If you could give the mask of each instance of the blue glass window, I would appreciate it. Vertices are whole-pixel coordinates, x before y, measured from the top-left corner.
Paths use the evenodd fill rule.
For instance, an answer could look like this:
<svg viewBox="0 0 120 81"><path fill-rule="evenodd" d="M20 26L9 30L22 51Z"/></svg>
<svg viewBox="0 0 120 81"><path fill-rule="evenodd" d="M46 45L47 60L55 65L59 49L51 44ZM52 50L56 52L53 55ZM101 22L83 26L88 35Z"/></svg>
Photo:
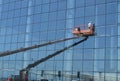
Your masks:
<svg viewBox="0 0 120 81"><path fill-rule="evenodd" d="M58 10L65 10L66 8L66 0L61 0L60 2L59 0L58 6Z"/></svg>
<svg viewBox="0 0 120 81"><path fill-rule="evenodd" d="M48 14L35 14L37 15L32 16L30 20L32 20L32 19L34 16L33 22L36 23L47 21ZM46 17L46 18L45 19L45 17ZM42 20L42 21L41 22L41 20Z"/></svg>
<svg viewBox="0 0 120 81"><path fill-rule="evenodd" d="M42 31L47 31L48 27L48 23L41 23L41 29L38 30ZM42 33L42 32L41 31L41 33Z"/></svg>
<svg viewBox="0 0 120 81"><path fill-rule="evenodd" d="M2 0L0 0L0 4L2 4Z"/></svg>
<svg viewBox="0 0 120 81"><path fill-rule="evenodd" d="M11 3L9 3L9 10L13 10L14 8L15 3L13 2Z"/></svg>
<svg viewBox="0 0 120 81"><path fill-rule="evenodd" d="M57 18L57 12L51 12L53 13L49 13L49 21L53 21L54 19L54 22Z"/></svg>
<svg viewBox="0 0 120 81"><path fill-rule="evenodd" d="M52 61L47 61L46 64L47 65L46 69L48 70L52 70L53 68L53 66L54 62Z"/></svg>
<svg viewBox="0 0 120 81"><path fill-rule="evenodd" d="M105 63L105 72L116 72L117 70L117 61L111 60L106 60Z"/></svg>
<svg viewBox="0 0 120 81"><path fill-rule="evenodd" d="M0 43L4 43L5 41L5 37L3 36L0 37L1 38Z"/></svg>
<svg viewBox="0 0 120 81"><path fill-rule="evenodd" d="M41 40L47 40L47 32L41 32L40 37ZM45 28L46 28L46 27L45 26Z"/></svg>
<svg viewBox="0 0 120 81"><path fill-rule="evenodd" d="M117 12L117 3L108 3L107 6L107 13L113 13Z"/></svg>
<svg viewBox="0 0 120 81"><path fill-rule="evenodd" d="M42 4L42 0L35 0L36 5Z"/></svg>
<svg viewBox="0 0 120 81"><path fill-rule="evenodd" d="M75 26L80 26L80 28L84 28L85 24L84 26L84 17L78 17L80 18L75 18Z"/></svg>
<svg viewBox="0 0 120 81"><path fill-rule="evenodd" d="M114 60L112 59L117 60L118 58L117 59L118 55L117 48L111 48L113 49L108 48L107 47L105 56L106 58L104 59L110 60Z"/></svg>
<svg viewBox="0 0 120 81"><path fill-rule="evenodd" d="M13 19L13 24L14 26L19 25L20 21L19 23L19 17L18 19L17 17Z"/></svg>
<svg viewBox="0 0 120 81"><path fill-rule="evenodd" d="M65 28L65 24L66 24L65 20L60 20L62 21L57 21L57 28L55 29L64 29Z"/></svg>
<svg viewBox="0 0 120 81"><path fill-rule="evenodd" d="M85 49L84 52L84 56L83 60L90 60L91 59L92 61L94 53L93 49Z"/></svg>
<svg viewBox="0 0 120 81"><path fill-rule="evenodd" d="M45 22L48 21L48 15L49 17L48 13L43 13L45 14L41 14L41 22ZM37 18L36 16L35 20Z"/></svg>
<svg viewBox="0 0 120 81"><path fill-rule="evenodd" d="M118 36L118 47L120 47L120 41L119 43L120 39L120 36Z"/></svg>
<svg viewBox="0 0 120 81"><path fill-rule="evenodd" d="M73 61L73 70L76 71L82 71L82 61L78 60L79 61Z"/></svg>
<svg viewBox="0 0 120 81"><path fill-rule="evenodd" d="M85 10L85 16L91 16L95 15L95 6L88 6L90 7L86 7Z"/></svg>
<svg viewBox="0 0 120 81"><path fill-rule="evenodd" d="M42 13L49 12L49 4L40 5L42 6Z"/></svg>
<svg viewBox="0 0 120 81"><path fill-rule="evenodd" d="M42 0L42 2L43 4L48 3L51 1L49 0Z"/></svg>
<svg viewBox="0 0 120 81"><path fill-rule="evenodd" d="M120 71L120 61L118 61L118 71ZM118 72L118 80L120 80L120 74Z"/></svg>
<svg viewBox="0 0 120 81"><path fill-rule="evenodd" d="M94 62L92 61L85 61L87 60L83 61L83 71L93 71L93 66Z"/></svg>
<svg viewBox="0 0 120 81"><path fill-rule="evenodd" d="M32 41L39 41L39 32L36 32L32 33L32 34L31 38L32 36Z"/></svg>
<svg viewBox="0 0 120 81"><path fill-rule="evenodd" d="M62 70L63 68L63 61L56 61L55 64L56 65L55 69L58 70Z"/></svg>
<svg viewBox="0 0 120 81"><path fill-rule="evenodd" d="M9 11L8 18L13 18L14 14L14 11Z"/></svg>
<svg viewBox="0 0 120 81"><path fill-rule="evenodd" d="M3 7L3 11L8 11L9 7L9 4L4 4Z"/></svg>
<svg viewBox="0 0 120 81"><path fill-rule="evenodd" d="M37 32L40 31L41 25L38 23L34 24L33 25L32 30L33 32ZM41 31L42 31L42 30L41 29Z"/></svg>
<svg viewBox="0 0 120 81"><path fill-rule="evenodd" d="M107 14L106 17L106 24L109 25L116 24L117 22L117 14Z"/></svg>
<svg viewBox="0 0 120 81"><path fill-rule="evenodd" d="M56 32L56 39L60 39L64 37L65 35L65 31L64 30L60 30ZM57 46L59 46L58 44ZM60 47L61 47L61 46L60 45ZM56 48L57 48L57 47L56 46Z"/></svg>
<svg viewBox="0 0 120 81"><path fill-rule="evenodd" d="M83 17L84 15L84 8L76 8L76 12L75 17Z"/></svg>
<svg viewBox="0 0 120 81"><path fill-rule="evenodd" d="M13 19L12 18L8 18L10 19L7 19L6 26L11 28L13 23Z"/></svg>
<svg viewBox="0 0 120 81"><path fill-rule="evenodd" d="M107 27L106 28L106 35L108 36L113 35L111 36L116 35L118 34L118 29L116 25L112 25Z"/></svg>
<svg viewBox="0 0 120 81"><path fill-rule="evenodd" d="M74 53L73 58L75 60L82 60L83 56L83 50L81 49L76 49L76 50L72 52Z"/></svg>
<svg viewBox="0 0 120 81"><path fill-rule="evenodd" d="M112 37L108 36L106 38L106 47L111 47L111 38Z"/></svg>
<svg viewBox="0 0 120 81"><path fill-rule="evenodd" d="M101 26L105 25L105 15L100 15L96 16L96 21L95 25L97 26Z"/></svg>
<svg viewBox="0 0 120 81"><path fill-rule="evenodd" d="M13 68L17 69L21 69L23 66L23 62L21 61L16 61L16 67ZM25 60L24 62L26 62Z"/></svg>
<svg viewBox="0 0 120 81"><path fill-rule="evenodd" d="M95 38L95 48L104 48L105 46L105 37L103 36L101 37L99 37Z"/></svg>
<svg viewBox="0 0 120 81"><path fill-rule="evenodd" d="M57 11L58 7L58 4L57 3L53 3L51 4L50 5L50 11Z"/></svg>
<svg viewBox="0 0 120 81"><path fill-rule="evenodd" d="M3 61L3 66L4 68L8 68L9 64L8 66L8 61Z"/></svg>
<svg viewBox="0 0 120 81"><path fill-rule="evenodd" d="M118 44L118 37L117 36L113 36L112 38L111 36L111 47L119 47L117 46Z"/></svg>
<svg viewBox="0 0 120 81"><path fill-rule="evenodd" d="M96 4L106 3L105 2L105 0L96 0Z"/></svg>
<svg viewBox="0 0 120 81"><path fill-rule="evenodd" d="M26 16L28 13L28 8L22 8L21 11L21 16Z"/></svg>
<svg viewBox="0 0 120 81"><path fill-rule="evenodd" d="M15 65L15 61L9 61L9 68L11 69L15 68L16 64Z"/></svg>
<svg viewBox="0 0 120 81"><path fill-rule="evenodd" d="M95 60L104 60L105 58L105 49L95 49L95 57L94 55Z"/></svg>
<svg viewBox="0 0 120 81"><path fill-rule="evenodd" d="M23 8L28 7L28 1L30 0L22 0L22 4L21 2L22 6L21 7ZM37 1L39 0L35 0Z"/></svg>
<svg viewBox="0 0 120 81"><path fill-rule="evenodd" d="M36 6L33 8L35 8L35 12L33 13L41 13L41 5Z"/></svg>
<svg viewBox="0 0 120 81"><path fill-rule="evenodd" d="M66 17L66 11L58 11L58 14L57 19L59 20L67 18Z"/></svg>
<svg viewBox="0 0 120 81"><path fill-rule="evenodd" d="M90 38L85 42L84 47L85 48L94 48L95 46L95 39L91 37L92 38Z"/></svg>
<svg viewBox="0 0 120 81"><path fill-rule="evenodd" d="M20 15L20 9L16 10L14 10L14 17L19 17Z"/></svg>
<svg viewBox="0 0 120 81"><path fill-rule="evenodd" d="M95 31L97 34L97 36L105 36L106 34L106 30L105 32L106 28L107 27L101 26L100 27L96 27L95 30ZM95 23L95 25L96 25L96 24ZM101 33L101 31L102 31L102 32Z"/></svg>
<svg viewBox="0 0 120 81"><path fill-rule="evenodd" d="M106 10L105 8L105 4L100 4L102 5L96 5L96 13L97 15L101 14L105 14Z"/></svg>
<svg viewBox="0 0 120 81"><path fill-rule="evenodd" d="M80 7L85 6L85 0L76 0L76 7Z"/></svg>
<svg viewBox="0 0 120 81"><path fill-rule="evenodd" d="M14 5L15 9L20 9L22 4L21 5L20 1L16 1L15 6Z"/></svg>
<svg viewBox="0 0 120 81"><path fill-rule="evenodd" d="M52 21L54 22L50 22L49 25L48 30L50 30L55 31L56 27L56 22Z"/></svg>
<svg viewBox="0 0 120 81"><path fill-rule="evenodd" d="M118 4L118 12L120 12L120 4Z"/></svg>
<svg viewBox="0 0 120 81"><path fill-rule="evenodd" d="M118 0L106 0L106 2L116 2Z"/></svg>
<svg viewBox="0 0 120 81"><path fill-rule="evenodd" d="M95 4L95 0L86 0L86 3L85 1L86 6L93 5Z"/></svg>
<svg viewBox="0 0 120 81"><path fill-rule="evenodd" d="M94 63L94 71L103 72L104 72L104 65L105 65L104 61L100 60L100 61L95 60Z"/></svg>
<svg viewBox="0 0 120 81"><path fill-rule="evenodd" d="M55 33L57 32L52 31L54 32L49 32L48 37L46 37L50 40L55 40Z"/></svg>
<svg viewBox="0 0 120 81"><path fill-rule="evenodd" d="M57 2L59 0L51 0L51 2Z"/></svg>

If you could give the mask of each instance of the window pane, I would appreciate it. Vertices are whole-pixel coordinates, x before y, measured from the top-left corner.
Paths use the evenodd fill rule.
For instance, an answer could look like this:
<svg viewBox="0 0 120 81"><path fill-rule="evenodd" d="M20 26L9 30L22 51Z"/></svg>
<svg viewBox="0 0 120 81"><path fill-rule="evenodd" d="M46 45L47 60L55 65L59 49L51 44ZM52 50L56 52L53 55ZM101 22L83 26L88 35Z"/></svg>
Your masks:
<svg viewBox="0 0 120 81"><path fill-rule="evenodd" d="M86 7L85 10L85 16L93 16L95 13L95 6L88 6L90 7Z"/></svg>
<svg viewBox="0 0 120 81"><path fill-rule="evenodd" d="M99 59L104 60L105 58L105 49L95 49L95 54L94 58L97 60L101 60Z"/></svg>
<svg viewBox="0 0 120 81"><path fill-rule="evenodd" d="M94 62L92 61L83 61L83 71L93 71L93 66Z"/></svg>
<svg viewBox="0 0 120 81"><path fill-rule="evenodd" d="M84 8L76 8L76 12L75 17L83 17L84 15Z"/></svg>
<svg viewBox="0 0 120 81"><path fill-rule="evenodd" d="M84 6L85 0L76 0L76 7L80 7L85 6L85 4Z"/></svg>
<svg viewBox="0 0 120 81"><path fill-rule="evenodd" d="M65 10L66 8L66 1L68 0L61 0L63 1L59 1L58 6L58 10Z"/></svg>
<svg viewBox="0 0 120 81"><path fill-rule="evenodd" d="M86 60L90 60L91 59L92 61L94 53L92 49L85 49L84 52L84 58L82 59Z"/></svg>
<svg viewBox="0 0 120 81"><path fill-rule="evenodd" d="M98 48L104 48L105 46L105 37L97 37L99 38L95 38L95 47Z"/></svg>
<svg viewBox="0 0 120 81"><path fill-rule="evenodd" d="M103 72L104 72L104 64L105 66L104 61L99 61L95 60L94 63L94 71Z"/></svg>
<svg viewBox="0 0 120 81"><path fill-rule="evenodd" d="M59 20L67 18L66 17L66 11L58 11L58 14L57 19Z"/></svg>
<svg viewBox="0 0 120 81"><path fill-rule="evenodd" d="M95 0L86 0L85 4L86 2L86 6L93 5L95 4Z"/></svg>
<svg viewBox="0 0 120 81"><path fill-rule="evenodd" d="M95 31L97 34L97 36L105 36L106 34L106 30L105 32L106 28L103 26L99 26L101 27L97 27L96 26ZM96 25L96 24L95 23L95 25ZM101 33L101 31L102 31L102 32Z"/></svg>
<svg viewBox="0 0 120 81"><path fill-rule="evenodd" d="M106 0L106 2L114 2L118 0L116 0Z"/></svg>
<svg viewBox="0 0 120 81"><path fill-rule="evenodd" d="M50 5L50 11L57 11L58 7L58 4L57 3L53 3L51 4Z"/></svg>
<svg viewBox="0 0 120 81"><path fill-rule="evenodd" d="M117 61L110 60L106 60L105 63L105 72L116 72L117 70Z"/></svg>
<svg viewBox="0 0 120 81"><path fill-rule="evenodd" d="M117 12L117 3L111 3L107 4L107 13L113 13Z"/></svg>
<svg viewBox="0 0 120 81"><path fill-rule="evenodd" d="M117 15L115 14L107 14L106 19L107 17L106 21L107 25L116 24L117 22Z"/></svg>
<svg viewBox="0 0 120 81"><path fill-rule="evenodd" d="M73 61L73 71L82 71L82 61L78 60L79 61Z"/></svg>
<svg viewBox="0 0 120 81"><path fill-rule="evenodd" d="M76 49L78 50L74 49L76 50L72 52L74 53L73 58L75 60L82 60L83 58L83 50L81 49ZM87 54L86 53L86 55L87 55Z"/></svg>
<svg viewBox="0 0 120 81"><path fill-rule="evenodd" d="M100 15L96 16L96 21L95 25L97 26L101 26L105 25L105 15Z"/></svg>
<svg viewBox="0 0 120 81"><path fill-rule="evenodd" d="M106 59L112 60L114 60L112 59L117 60L118 55L117 48L113 48L111 49L107 48L106 51L106 55L105 53Z"/></svg>
<svg viewBox="0 0 120 81"><path fill-rule="evenodd" d="M101 14L105 14L105 4L100 4L102 5L96 5L96 13L97 15Z"/></svg>
<svg viewBox="0 0 120 81"><path fill-rule="evenodd" d="M96 0L96 4L106 3L105 2L105 0Z"/></svg>

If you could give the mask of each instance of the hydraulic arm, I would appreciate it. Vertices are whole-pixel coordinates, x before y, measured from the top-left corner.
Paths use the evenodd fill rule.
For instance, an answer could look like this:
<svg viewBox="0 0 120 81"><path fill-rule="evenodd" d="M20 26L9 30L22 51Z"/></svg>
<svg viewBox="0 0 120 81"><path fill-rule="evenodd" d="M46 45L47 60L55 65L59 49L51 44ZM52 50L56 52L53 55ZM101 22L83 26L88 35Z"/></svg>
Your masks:
<svg viewBox="0 0 120 81"><path fill-rule="evenodd" d="M56 56L57 55L58 55L66 50L79 44L87 40L88 38L88 36L85 37L85 38L77 42L76 42L69 46L57 51L56 52L45 57L39 60L38 60L35 62L31 64L30 64L25 68L20 71L20 75L22 80L20 81L28 81L23 78L23 77L27 76L25 75L28 74L29 70L34 67L40 64L41 63L46 61L51 58ZM26 72L25 73L25 71L26 71Z"/></svg>
<svg viewBox="0 0 120 81"><path fill-rule="evenodd" d="M17 53L29 50L37 48L48 45L61 42L73 39L80 38L77 36L74 37L66 38L58 40L48 42L41 44L34 45L29 47L19 48L21 49L12 50L0 53L0 57L1 57L14 54Z"/></svg>

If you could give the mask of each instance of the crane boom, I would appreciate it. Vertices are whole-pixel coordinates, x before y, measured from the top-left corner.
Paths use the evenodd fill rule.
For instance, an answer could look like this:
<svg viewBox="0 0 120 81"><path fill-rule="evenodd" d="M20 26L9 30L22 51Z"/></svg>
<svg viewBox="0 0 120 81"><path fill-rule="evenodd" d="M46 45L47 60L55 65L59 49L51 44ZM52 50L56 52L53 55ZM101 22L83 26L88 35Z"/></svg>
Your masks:
<svg viewBox="0 0 120 81"><path fill-rule="evenodd" d="M85 38L77 42L73 43L73 44L62 49L57 51L56 52L45 57L41 59L36 61L36 62L33 63L28 65L27 67L22 69L21 71L20 69L20 78L21 80L19 81L28 81L28 77L27 79L29 72L29 70L34 67L40 64L41 63L46 61L53 57L56 57L54 56L58 55L66 50L79 44L87 40L88 38L88 36L85 36Z"/></svg>
<svg viewBox="0 0 120 81"><path fill-rule="evenodd" d="M43 62L44 62L49 59L56 56L57 55L58 55L62 52L63 52L68 49L77 45L87 40L88 38L88 36L85 37L85 38L77 42L73 43L73 44L62 49L57 51L56 52L45 57L39 60L38 60L35 62L31 64L30 64L25 68L21 70L21 72L24 71L29 71L31 68L36 66Z"/></svg>
<svg viewBox="0 0 120 81"><path fill-rule="evenodd" d="M34 45L32 46L21 48L14 50L12 50L0 53L0 57L11 55L17 53L29 50L37 48L48 45L61 42L73 39L80 38L77 36L73 36L75 37L66 38L58 40L46 42L46 43Z"/></svg>

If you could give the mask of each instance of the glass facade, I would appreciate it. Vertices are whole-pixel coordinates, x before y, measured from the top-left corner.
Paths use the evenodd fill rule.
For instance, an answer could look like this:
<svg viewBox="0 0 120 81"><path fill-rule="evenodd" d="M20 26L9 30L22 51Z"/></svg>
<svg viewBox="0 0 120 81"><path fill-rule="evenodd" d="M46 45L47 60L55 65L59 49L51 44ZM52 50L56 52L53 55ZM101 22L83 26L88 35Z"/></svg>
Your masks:
<svg viewBox="0 0 120 81"><path fill-rule="evenodd" d="M120 0L0 0L0 52L4 52L4 51L17 49L22 47L26 47L41 43L46 42L53 40L57 40L63 38L72 37L71 30L74 26L79 26L83 29L87 29L87 25L89 21L93 21L96 27L95 28L96 36L89 37L89 39L83 43L76 46L47 61L42 63L35 67L30 70L29 76L29 80L39 80L45 78L51 81L72 81L76 80L81 81L120 81ZM34 62L67 46L68 46L76 41L80 40L81 38L77 39L68 41L55 44L46 46L39 48L23 52L17 53L13 55L2 57L0 57L0 81L4 81L3 79L9 76L14 75L18 75L20 70L25 67L29 64Z"/></svg>

